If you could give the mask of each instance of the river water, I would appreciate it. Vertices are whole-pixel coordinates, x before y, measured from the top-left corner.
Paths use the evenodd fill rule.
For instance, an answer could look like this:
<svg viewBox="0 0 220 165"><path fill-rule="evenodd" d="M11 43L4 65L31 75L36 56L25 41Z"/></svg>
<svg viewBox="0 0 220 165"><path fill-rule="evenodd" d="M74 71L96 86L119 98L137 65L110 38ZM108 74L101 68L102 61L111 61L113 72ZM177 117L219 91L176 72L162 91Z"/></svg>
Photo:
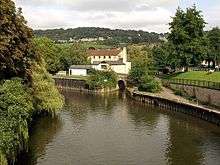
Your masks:
<svg viewBox="0 0 220 165"><path fill-rule="evenodd" d="M55 118L45 117L41 118L35 123L31 132L30 143L30 149L28 153L23 155L18 164L25 165L145 165L163 165L167 164L174 165L220 165L220 127L198 119L179 113L163 109L157 109L134 101L126 97L124 93L120 93L103 96L98 96L69 92L64 92L66 100L66 105L62 112Z"/></svg>

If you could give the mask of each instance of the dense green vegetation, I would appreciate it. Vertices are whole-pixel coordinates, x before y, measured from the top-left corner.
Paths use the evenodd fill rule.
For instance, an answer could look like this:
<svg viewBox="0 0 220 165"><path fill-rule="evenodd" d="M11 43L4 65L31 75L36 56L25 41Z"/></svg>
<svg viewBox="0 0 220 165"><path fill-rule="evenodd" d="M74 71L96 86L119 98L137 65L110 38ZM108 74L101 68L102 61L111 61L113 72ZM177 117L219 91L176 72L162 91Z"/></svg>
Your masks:
<svg viewBox="0 0 220 165"><path fill-rule="evenodd" d="M85 47L79 43L71 44L55 44L51 39L44 37L34 38L34 45L36 48L39 54L44 58L46 63L46 67L49 73L54 74L61 70L63 70L67 71L71 65L88 64L88 58Z"/></svg>
<svg viewBox="0 0 220 165"><path fill-rule="evenodd" d="M115 72L111 71L104 71L92 70L89 75L89 76L86 81L87 84L89 89L93 90L96 89L94 90L100 89L115 88L117 84L117 74Z"/></svg>
<svg viewBox="0 0 220 165"><path fill-rule="evenodd" d="M159 81L155 79L155 74L153 66L152 68L153 64L151 50L149 47L144 47L130 46L128 50L129 58L129 59L132 63L132 67L130 72L129 75L129 82L134 85L137 86L140 91L155 92L159 92L161 89L161 85Z"/></svg>
<svg viewBox="0 0 220 165"><path fill-rule="evenodd" d="M215 72L211 74L207 73L209 72L203 71L191 71L189 72L182 73L176 74L175 75L168 77L170 78L183 79L198 80L203 80L207 81L220 82L220 72Z"/></svg>
<svg viewBox="0 0 220 165"><path fill-rule="evenodd" d="M215 67L215 66L220 64L220 30L217 26L216 28L214 28L207 33L208 43L208 45L209 47L207 56L205 58L209 63L210 66L210 62L213 62L213 67Z"/></svg>
<svg viewBox="0 0 220 165"><path fill-rule="evenodd" d="M121 30L119 29L113 30L105 28L87 27L79 27L81 28L69 29L62 29L42 30L36 30L34 34L38 37L47 37L55 41L62 40L70 41L68 40L71 38L77 40L84 38L93 38L102 37L107 40L103 41L99 42L105 45L116 45L120 43L141 43L146 42L151 43L160 42L159 36L163 36L163 34L158 34L153 32L151 33L142 31L128 30Z"/></svg>
<svg viewBox="0 0 220 165"><path fill-rule="evenodd" d="M4 81L3 85L0 86L0 94L1 92L0 99L0 151L1 155L0 164L3 165L7 164L7 160L15 161L17 153L22 150L27 149L28 139L28 121L30 121L32 113L34 109L29 89L23 85L21 79L15 79L9 80Z"/></svg>
<svg viewBox="0 0 220 165"><path fill-rule="evenodd" d="M26 22L22 15L21 9L16 10L14 3L10 0L0 0L0 17L1 15L0 24L0 80L10 78L15 76L23 78L30 79L30 75L31 73L30 69L31 67L32 61L38 59L38 54L34 53L33 46L31 43L32 37L32 30L26 26Z"/></svg>
<svg viewBox="0 0 220 165"><path fill-rule="evenodd" d="M145 74L147 75L145 75L141 78L139 86L138 85L138 90L141 91L150 92L154 93L159 92L162 90L162 85L160 81L155 79L153 76L149 75Z"/></svg>
<svg viewBox="0 0 220 165"><path fill-rule="evenodd" d="M35 47L39 54L44 58L47 70L51 73L55 73L60 70L61 66L62 67L60 62L61 50L53 41L47 38L35 38L33 41Z"/></svg>
<svg viewBox="0 0 220 165"><path fill-rule="evenodd" d="M187 71L189 66L196 67L200 66L203 60L213 61L214 63L213 67L215 67L215 63L219 61L220 56L219 52L220 48L220 31L217 27L208 32L204 32L205 22L200 10L199 12L195 6L191 7L184 11L178 7L176 14L173 18L172 22L170 24L170 29L171 33L168 36L168 42L166 42L161 45L154 48L153 53L155 64L159 69L163 69L167 67L171 68L175 70L179 68L183 68Z"/></svg>
<svg viewBox="0 0 220 165"><path fill-rule="evenodd" d="M61 49L61 54L60 58L61 66L61 70L65 70L67 71L71 65L82 65L87 64L89 63L88 58L87 51L86 53L86 48L85 48L80 44L76 43L74 44L73 44L68 47L60 47Z"/></svg>
<svg viewBox="0 0 220 165"><path fill-rule="evenodd" d="M36 113L47 112L49 112L49 114L55 114L63 105L63 98L59 93L55 85L54 81L46 70L44 66L40 65L38 65L33 69L32 84L32 88L31 86L32 91L33 103L35 110Z"/></svg>
<svg viewBox="0 0 220 165"><path fill-rule="evenodd" d="M19 152L28 149L28 140L29 136L28 132L28 128L33 116L42 113L53 114L61 108L63 104L63 99L56 88L54 82L46 71L45 66L44 58L38 51L32 42L33 38L33 34L31 29L27 27L26 22L22 15L21 9L16 10L14 2L10 0L0 0L0 13L1 17L0 22L0 93L0 164L3 165L12 164L16 161L16 157Z"/></svg>

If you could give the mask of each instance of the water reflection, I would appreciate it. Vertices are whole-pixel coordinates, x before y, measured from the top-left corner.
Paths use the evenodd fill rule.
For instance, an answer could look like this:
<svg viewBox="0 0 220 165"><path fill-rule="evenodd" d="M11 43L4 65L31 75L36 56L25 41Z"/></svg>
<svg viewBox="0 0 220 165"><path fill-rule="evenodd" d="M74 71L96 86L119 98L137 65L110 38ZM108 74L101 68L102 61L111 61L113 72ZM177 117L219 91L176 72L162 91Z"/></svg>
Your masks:
<svg viewBox="0 0 220 165"><path fill-rule="evenodd" d="M218 165L220 161L220 132L219 127L206 122L189 117L181 115L177 117L175 116L170 117L169 124L170 122L169 130L170 140L167 155L169 164L174 165L178 164L179 165L191 164L194 165L207 164ZM210 139L213 142L209 143ZM211 153L213 155L206 155ZM211 143L214 146L210 146Z"/></svg>
<svg viewBox="0 0 220 165"><path fill-rule="evenodd" d="M190 164L197 165L202 164L204 158L203 155L202 151L200 147L201 146L203 145L203 137L200 136L200 132L198 130L187 123L177 121L174 119L170 121L169 133L170 137L170 145L168 149L169 151L167 157L168 155L169 164L176 165L176 164L181 165Z"/></svg>
<svg viewBox="0 0 220 165"><path fill-rule="evenodd" d="M33 127L30 133L29 150L29 152L27 153L23 153L20 158L19 162L16 164L21 165L33 165L38 163L39 159L45 155L46 155L46 148L49 143L51 143L54 138L59 132L62 128L62 122L60 118L59 119L59 114L58 116L50 117L51 116L46 116L39 119L33 124Z"/></svg>
<svg viewBox="0 0 220 165"><path fill-rule="evenodd" d="M120 93L111 95L99 96L62 91L66 98L66 105L64 109L61 113L61 120L56 119L52 120L43 119L37 123L31 137L31 146L30 153L23 160L23 164L52 165L58 165L87 164L92 165L98 164L131 165L138 164L161 165L165 164L178 165L187 164L191 165L204 164L208 164L217 165L220 161L220 132L219 127L200 120L182 114L170 112L166 110L157 109L138 103L127 98L124 93Z"/></svg>

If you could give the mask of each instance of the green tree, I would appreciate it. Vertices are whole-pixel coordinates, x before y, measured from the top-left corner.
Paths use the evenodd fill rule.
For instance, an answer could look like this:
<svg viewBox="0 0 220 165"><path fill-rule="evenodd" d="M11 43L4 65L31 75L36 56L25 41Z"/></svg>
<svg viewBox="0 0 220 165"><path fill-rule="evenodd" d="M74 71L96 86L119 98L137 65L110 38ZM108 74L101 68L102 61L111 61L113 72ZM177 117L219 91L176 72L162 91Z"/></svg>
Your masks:
<svg viewBox="0 0 220 165"><path fill-rule="evenodd" d="M104 71L92 70L90 73L90 75L87 80L87 84L89 88L90 89L94 90L95 89L102 89L111 88L115 88L117 84L117 74L113 71Z"/></svg>
<svg viewBox="0 0 220 165"><path fill-rule="evenodd" d="M152 59L149 57L151 56L148 52L143 50L143 47L139 47L131 46L133 47L129 47L128 52L129 57L129 61L131 61L132 65L132 67L129 74L129 78L131 82L131 83L136 84L140 83L141 78L147 73L152 74Z"/></svg>
<svg viewBox="0 0 220 165"><path fill-rule="evenodd" d="M48 112L50 114L54 114L59 110L62 108L64 101L63 97L61 95L58 90L55 86L55 83L51 76L48 73L43 65L44 64L36 64L36 65L33 70L32 81L32 93L34 106L36 110L35 112L40 114L40 113L44 112Z"/></svg>
<svg viewBox="0 0 220 165"><path fill-rule="evenodd" d="M209 44L209 52L207 58L207 59L209 62L212 61L214 65L212 66L214 67L219 64L220 60L220 30L217 26L216 28L214 28L207 33L207 36Z"/></svg>
<svg viewBox="0 0 220 165"><path fill-rule="evenodd" d="M85 48L83 47L78 43L77 43L70 46L65 46L61 45L61 56L60 60L62 69L67 71L71 65L79 65L88 64L88 56Z"/></svg>
<svg viewBox="0 0 220 165"><path fill-rule="evenodd" d="M10 0L0 0L0 165L14 164L17 154L24 150L27 150L27 144L29 136L28 133L28 124L31 120L32 115L44 111L49 112L53 112L61 108L63 100L55 87L54 83L51 79L46 71L43 58L42 58L40 53L37 52L32 42L32 30L28 28L22 14L21 9L16 10L14 2ZM37 70L39 65L41 69ZM20 78L13 78L18 77Z"/></svg>
<svg viewBox="0 0 220 165"><path fill-rule="evenodd" d="M171 45L170 42L166 42L161 45L157 46L154 47L152 51L153 57L153 61L156 69L165 72L163 73L167 73L168 69L175 69L179 66L178 65L180 62L178 58L176 58L177 56L175 50L172 43Z"/></svg>
<svg viewBox="0 0 220 165"><path fill-rule="evenodd" d="M162 90L162 86L159 80L156 80L154 77L147 74L146 74L141 78L141 82L138 87L138 90L143 91L150 92L154 93L159 92Z"/></svg>
<svg viewBox="0 0 220 165"><path fill-rule="evenodd" d="M56 73L61 69L60 56L60 51L61 51L59 47L50 39L45 37L34 38L34 44L36 48L37 52L38 53L42 56L46 63L46 68L48 72L52 74Z"/></svg>
<svg viewBox="0 0 220 165"><path fill-rule="evenodd" d="M10 0L0 0L0 18L1 16L0 23L0 80L6 78L10 78L15 76L23 78L30 78L31 70L30 72L31 65L33 60L37 59L37 54L33 50L33 46L31 42L33 35L31 29L27 27L26 22L22 14L21 8L16 10L14 2Z"/></svg>
<svg viewBox="0 0 220 165"><path fill-rule="evenodd" d="M179 62L179 66L188 68L190 65L197 66L199 65L206 54L207 52L207 41L204 36L204 28L206 23L205 22L201 13L201 11L198 11L195 5L193 7L189 8L187 8L186 12L185 12L179 8L178 8L173 20L170 24L170 29L171 33L169 34L168 39L171 44L173 44L174 51L176 56L177 56L176 59L179 59L178 64Z"/></svg>
<svg viewBox="0 0 220 165"><path fill-rule="evenodd" d="M30 121L31 115L34 109L32 102L31 92L28 88L24 86L21 79L13 79L4 81L2 85L0 85L0 165L7 165L8 160L14 162L18 153L22 150L27 150L28 138L29 138L28 133L28 121Z"/></svg>

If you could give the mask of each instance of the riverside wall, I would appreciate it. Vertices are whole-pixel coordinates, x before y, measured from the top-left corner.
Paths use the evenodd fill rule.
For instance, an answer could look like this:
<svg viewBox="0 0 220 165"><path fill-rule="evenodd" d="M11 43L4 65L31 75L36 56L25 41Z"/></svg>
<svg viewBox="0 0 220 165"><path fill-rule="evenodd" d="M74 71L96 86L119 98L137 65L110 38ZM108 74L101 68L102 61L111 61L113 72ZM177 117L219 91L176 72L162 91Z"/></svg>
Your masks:
<svg viewBox="0 0 220 165"><path fill-rule="evenodd" d="M109 93L115 91L119 90L118 89L118 87L112 88L101 89L95 90L89 90L85 80L73 79L69 78L65 78L53 77L53 78L58 89L65 89L70 90L83 92L88 93L95 93L99 94L104 93Z"/></svg>
<svg viewBox="0 0 220 165"><path fill-rule="evenodd" d="M148 104L153 105L157 107L165 108L165 109L183 113L189 115L199 118L218 125L219 127L220 125L220 111L215 110L189 103L183 102L177 100L173 100L161 97L156 96L153 94L142 92L137 91L132 89L129 89L127 90L130 97L137 101Z"/></svg>
<svg viewBox="0 0 220 165"><path fill-rule="evenodd" d="M182 92L183 95L188 96L195 98L200 102L207 105L211 105L213 106L220 107L220 90L211 89L200 87L187 85L175 84L170 84L170 88L174 90L178 90L178 91Z"/></svg>

